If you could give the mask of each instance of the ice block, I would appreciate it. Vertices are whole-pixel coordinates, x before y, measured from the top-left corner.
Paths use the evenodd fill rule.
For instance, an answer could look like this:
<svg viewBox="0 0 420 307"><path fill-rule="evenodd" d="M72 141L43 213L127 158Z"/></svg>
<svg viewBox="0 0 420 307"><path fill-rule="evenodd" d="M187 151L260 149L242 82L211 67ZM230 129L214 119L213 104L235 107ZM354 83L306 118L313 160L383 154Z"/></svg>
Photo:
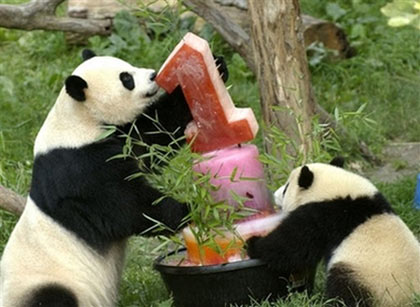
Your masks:
<svg viewBox="0 0 420 307"><path fill-rule="evenodd" d="M258 124L251 108L236 108L220 76L207 41L191 33L187 33L167 59L156 76L156 83L170 93L178 86L181 87L193 117L193 121L188 126L185 132L188 142L192 143L192 150L196 152L206 152L249 141L254 138L258 130Z"/></svg>
<svg viewBox="0 0 420 307"><path fill-rule="evenodd" d="M278 226L285 216L284 214L278 213L269 216L241 223L236 225L235 229L237 233L236 239L232 233L226 233L225 237L221 236L215 237L215 242L223 252L219 253L215 250L208 246L201 247L201 252L193 233L189 227L184 228L182 233L185 241L187 249L188 263L196 265L212 265L243 260L248 258L243 249L243 246L246 240L253 236L264 236L273 230Z"/></svg>
<svg viewBox="0 0 420 307"><path fill-rule="evenodd" d="M258 159L258 151L257 146L251 144L247 144L240 147L236 146L229 147L203 154L204 161L198 163L193 166L194 171L205 174L210 173L211 175L210 183L219 189L210 192L215 201L221 201L226 200L231 206L237 206L237 202L233 199L231 191L237 195L247 199L243 205L247 207L252 208L260 212L264 212L269 215L274 212L272 195L268 190L265 182L263 165Z"/></svg>

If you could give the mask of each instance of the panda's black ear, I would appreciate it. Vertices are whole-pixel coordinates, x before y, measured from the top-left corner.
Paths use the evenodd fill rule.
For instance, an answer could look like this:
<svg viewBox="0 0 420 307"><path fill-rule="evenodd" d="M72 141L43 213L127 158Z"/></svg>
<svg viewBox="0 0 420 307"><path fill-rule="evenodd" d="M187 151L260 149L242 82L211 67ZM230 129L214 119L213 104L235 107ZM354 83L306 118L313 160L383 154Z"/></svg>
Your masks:
<svg viewBox="0 0 420 307"><path fill-rule="evenodd" d="M336 157L334 158L330 161L330 165L336 166L342 168L343 168L345 161L346 160L342 157Z"/></svg>
<svg viewBox="0 0 420 307"><path fill-rule="evenodd" d="M306 189L310 187L312 185L314 177L313 173L311 172L309 168L306 165L302 167L301 170L298 180L298 185L302 188Z"/></svg>
<svg viewBox="0 0 420 307"><path fill-rule="evenodd" d="M74 99L78 101L82 102L86 100L86 98L84 90L84 89L89 87L87 83L84 79L80 77L75 75L70 75L65 81L65 88L67 93Z"/></svg>
<svg viewBox="0 0 420 307"><path fill-rule="evenodd" d="M85 61L91 58L96 56L96 55L92 50L88 49L84 49L82 52L82 57L83 61Z"/></svg>

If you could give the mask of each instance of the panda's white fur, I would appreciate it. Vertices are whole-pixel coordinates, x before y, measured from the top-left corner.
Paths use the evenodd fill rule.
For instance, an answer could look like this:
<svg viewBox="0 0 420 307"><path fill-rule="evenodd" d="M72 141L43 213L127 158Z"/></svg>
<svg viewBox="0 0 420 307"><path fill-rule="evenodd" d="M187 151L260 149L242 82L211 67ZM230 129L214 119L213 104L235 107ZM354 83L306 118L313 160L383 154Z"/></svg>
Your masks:
<svg viewBox="0 0 420 307"><path fill-rule="evenodd" d="M25 209L16 226L4 251L1 264L0 297L0 307L16 307L37 306L31 297L33 289L37 289L41 284L50 285L58 282L76 294L79 306L113 306L117 299L118 284L122 271L124 255L125 241L115 244L106 254L102 255L90 248L74 234L60 225L38 208L29 197ZM63 305L45 305L48 306L68 306L63 303Z"/></svg>
<svg viewBox="0 0 420 307"><path fill-rule="evenodd" d="M87 82L86 101L79 103L69 96L65 88L62 89L55 104L48 115L36 138L34 149L35 155L46 152L56 147L72 147L76 148L94 142L103 132L102 124L123 125L134 121L139 114L146 108L153 98L148 96L156 92L158 88L155 82L151 82L150 77L155 70L135 67L120 59L108 56L95 56L79 65L72 74L81 77ZM132 75L135 83L135 87L132 91L124 89L119 78L120 72L127 72Z"/></svg>
<svg viewBox="0 0 420 307"><path fill-rule="evenodd" d="M374 185L366 179L334 165L318 163L313 163L297 168L292 171L286 184L274 193L276 203L284 210L287 216L277 229L264 238L251 238L248 243L250 256L265 259L271 267L288 272L301 272L313 270L323 257L327 261L327 297L340 297L348 306L385 306L389 307L410 306L415 293L420 293L420 244L414 235L399 217L395 213Z"/></svg>
<svg viewBox="0 0 420 307"><path fill-rule="evenodd" d="M343 263L351 264L356 279L369 290L379 306L411 306L414 293L420 294L420 244L412 233L399 217L394 214L382 214L373 217L361 225L342 242L334 252L328 264L328 269Z"/></svg>
<svg viewBox="0 0 420 307"><path fill-rule="evenodd" d="M377 192L377 188L368 180L354 173L348 171L341 168L328 165L321 163L312 163L310 167L311 172L315 174L317 179L313 181L310 189L302 189L297 183L301 168L297 168L292 171L286 184L279 188L274 194L276 204L282 208L287 213L308 202L316 202L330 200L339 197L345 197L349 196L354 199L361 196L372 196ZM283 194L287 185L287 192L284 196Z"/></svg>
<svg viewBox="0 0 420 307"><path fill-rule="evenodd" d="M144 216L149 216L175 229L181 224L188 212L186 206L169 197L164 198L157 206L152 203L157 199L162 198L162 194L148 184L144 178L126 179L138 170L138 162L133 159L109 159L122 151L125 141L117 132L104 139L97 140L104 132L104 125L116 125L126 132L135 118L138 131L146 143L170 144L173 138L152 133L155 124L141 115L158 116L160 123L170 131L177 130L180 135L192 118L182 92L178 87L171 95L166 93L157 98L158 87L154 81L155 73L150 69L137 68L119 59L111 57L98 57L88 52L84 62L66 80L65 84L37 136L34 149L35 156L31 191L24 211L11 235L3 253L0 266L0 307L111 307L116 303L119 282L122 269L126 239L133 234L140 234L155 224ZM227 79L227 71L222 58L217 58L222 64Z"/></svg>

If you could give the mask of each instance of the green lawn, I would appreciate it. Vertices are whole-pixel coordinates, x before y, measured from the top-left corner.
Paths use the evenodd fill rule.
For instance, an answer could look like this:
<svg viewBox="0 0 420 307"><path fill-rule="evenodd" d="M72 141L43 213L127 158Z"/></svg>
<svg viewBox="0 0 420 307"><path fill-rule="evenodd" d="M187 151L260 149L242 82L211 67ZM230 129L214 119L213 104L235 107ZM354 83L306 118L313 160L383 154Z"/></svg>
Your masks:
<svg viewBox="0 0 420 307"><path fill-rule="evenodd" d="M318 102L331 113L337 108L340 114L349 115L366 103L366 107L360 116L345 116L343 123L352 134L365 141L376 154L380 155L382 146L390 141L420 141L420 32L410 28L389 28L379 10L387 2L382 0L372 1L367 0L335 1L341 8L339 17L332 8L326 9L326 1L303 0L302 5L303 12L325 19L336 19L349 35L349 39L357 49L357 55L351 59L333 62L325 58L311 68L313 85ZM27 194L31 177L33 141L49 109L53 104L66 76L81 62L80 54L83 47L66 45L65 34L39 31L28 32L0 29L0 184L10 188L22 194ZM144 28L138 28L128 16L116 20L116 31L108 38L93 37L87 45L99 54L119 56L135 65L158 69L178 41L191 28L191 23L179 20L178 14L168 14L163 17L144 14L149 30L153 29L157 34L152 39ZM120 306L170 306L170 297L158 275L152 268L152 263L157 254L152 252L156 240L133 237L130 242L127 265L122 281ZM252 106L260 119L258 87L254 77L240 57L208 26L199 34L209 40L214 53L224 55L230 70L229 91L237 106ZM380 188L415 234L420 237L420 212L412 209L415 181L414 177L407 177L393 183L377 183ZM314 296L310 298L301 294L294 294L285 300L273 304L265 302L254 306L322 306L323 273L317 278ZM17 218L0 210L0 255ZM351 158L355 149L347 146L345 140L341 140L345 151L340 153ZM0 3L23 2L0 0ZM415 305L420 306L420 296ZM272 182L273 187L281 182Z"/></svg>

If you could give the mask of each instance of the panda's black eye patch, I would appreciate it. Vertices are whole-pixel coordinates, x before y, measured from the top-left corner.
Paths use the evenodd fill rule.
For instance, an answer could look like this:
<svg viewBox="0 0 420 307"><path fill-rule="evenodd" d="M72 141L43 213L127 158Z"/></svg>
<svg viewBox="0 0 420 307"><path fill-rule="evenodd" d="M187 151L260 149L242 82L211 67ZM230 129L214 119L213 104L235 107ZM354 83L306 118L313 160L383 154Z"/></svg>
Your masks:
<svg viewBox="0 0 420 307"><path fill-rule="evenodd" d="M132 75L130 73L126 72L121 72L123 73L120 73L119 77L124 87L128 89L129 90L133 90L135 86L134 80Z"/></svg>

